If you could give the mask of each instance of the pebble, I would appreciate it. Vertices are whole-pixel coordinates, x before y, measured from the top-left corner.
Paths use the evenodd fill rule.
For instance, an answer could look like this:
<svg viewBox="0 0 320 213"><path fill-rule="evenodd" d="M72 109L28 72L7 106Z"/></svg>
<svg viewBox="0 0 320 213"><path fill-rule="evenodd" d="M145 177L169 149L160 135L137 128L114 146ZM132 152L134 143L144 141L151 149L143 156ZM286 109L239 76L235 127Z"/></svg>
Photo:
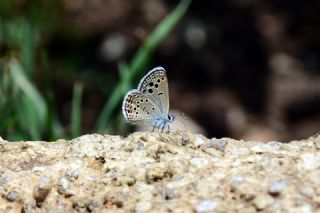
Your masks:
<svg viewBox="0 0 320 213"><path fill-rule="evenodd" d="M283 143L282 142L274 141L270 141L266 143L272 147L276 147L276 149L280 148L281 147Z"/></svg>
<svg viewBox="0 0 320 213"><path fill-rule="evenodd" d="M197 136L194 142L195 147L198 147L205 143L206 142L202 139L204 138L202 138L198 136Z"/></svg>
<svg viewBox="0 0 320 213"><path fill-rule="evenodd" d="M39 187L42 188L46 188L49 184L51 181L51 179L49 177L43 176L39 178Z"/></svg>
<svg viewBox="0 0 320 213"><path fill-rule="evenodd" d="M71 176L73 179L74 180L78 179L79 175L79 172L77 170L73 170L75 171L72 171Z"/></svg>
<svg viewBox="0 0 320 213"><path fill-rule="evenodd" d="M198 169L200 169L206 167L209 163L209 161L207 159L203 158L194 158L190 160L190 164Z"/></svg>
<svg viewBox="0 0 320 213"><path fill-rule="evenodd" d="M64 193L68 190L69 186L69 180L67 178L63 177L61 177L60 179L59 177L58 183L59 191L60 193Z"/></svg>
<svg viewBox="0 0 320 213"><path fill-rule="evenodd" d="M143 148L144 147L144 143L140 141L139 140L136 144L137 148Z"/></svg>
<svg viewBox="0 0 320 213"><path fill-rule="evenodd" d="M243 183L244 183L244 178L240 176L238 177L237 177L233 179L232 178L231 185L232 186L234 186L239 185Z"/></svg>
<svg viewBox="0 0 320 213"><path fill-rule="evenodd" d="M283 192L283 190L288 187L288 183L284 181L278 181L274 183L272 183L269 187L268 192L272 195L276 196L280 194L282 190Z"/></svg>
<svg viewBox="0 0 320 213"><path fill-rule="evenodd" d="M163 191L163 195L166 200L169 200L180 197L180 194L178 189L174 189L166 187L165 187Z"/></svg>
<svg viewBox="0 0 320 213"><path fill-rule="evenodd" d="M2 178L1 176L0 183L1 185L7 183L9 181L10 177L8 176L3 176Z"/></svg>
<svg viewBox="0 0 320 213"><path fill-rule="evenodd" d="M304 153L302 154L301 155L301 160L300 165L305 168L304 169L308 170L312 170L317 169L320 167L320 153Z"/></svg>
<svg viewBox="0 0 320 213"><path fill-rule="evenodd" d="M51 179L45 176L41 176L43 177L40 177L38 185L34 188L34 192L33 194L35 199L39 204L39 202L43 202L47 196L50 190L51 186Z"/></svg>
<svg viewBox="0 0 320 213"><path fill-rule="evenodd" d="M198 204L197 203L196 209L195 207L196 212L205 212L212 211L218 206L218 202L216 201L209 200L205 200L203 201Z"/></svg>
<svg viewBox="0 0 320 213"><path fill-rule="evenodd" d="M16 191L12 191L8 193L6 197L7 200L11 202L18 201L18 199L19 197L17 192Z"/></svg>

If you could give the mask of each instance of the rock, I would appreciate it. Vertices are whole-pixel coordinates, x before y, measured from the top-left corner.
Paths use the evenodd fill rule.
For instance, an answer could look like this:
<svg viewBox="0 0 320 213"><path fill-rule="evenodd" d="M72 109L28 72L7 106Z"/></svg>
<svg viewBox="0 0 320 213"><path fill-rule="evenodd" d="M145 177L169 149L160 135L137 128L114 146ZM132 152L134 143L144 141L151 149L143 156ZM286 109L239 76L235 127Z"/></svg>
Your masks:
<svg viewBox="0 0 320 213"><path fill-rule="evenodd" d="M257 141L240 141L227 138L210 140L200 135L183 132L173 132L160 134L153 132L137 132L125 137L93 134L80 137L69 141L63 140L48 143L39 141L29 142L15 142L1 141L0 170L0 212L148 212L313 212L320 211L319 203L320 199L320 160L319 147L320 135L305 140L283 143L276 141L265 143Z"/></svg>

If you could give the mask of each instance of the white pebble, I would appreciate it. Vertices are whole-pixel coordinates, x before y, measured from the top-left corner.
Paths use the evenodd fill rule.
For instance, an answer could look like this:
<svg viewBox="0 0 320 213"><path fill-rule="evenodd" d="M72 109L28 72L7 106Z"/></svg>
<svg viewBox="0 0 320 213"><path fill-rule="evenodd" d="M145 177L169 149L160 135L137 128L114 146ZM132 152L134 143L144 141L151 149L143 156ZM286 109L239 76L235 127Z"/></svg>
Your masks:
<svg viewBox="0 0 320 213"><path fill-rule="evenodd" d="M218 206L218 202L209 200L205 200L201 202L196 206L196 212L202 212L211 211L217 207Z"/></svg>

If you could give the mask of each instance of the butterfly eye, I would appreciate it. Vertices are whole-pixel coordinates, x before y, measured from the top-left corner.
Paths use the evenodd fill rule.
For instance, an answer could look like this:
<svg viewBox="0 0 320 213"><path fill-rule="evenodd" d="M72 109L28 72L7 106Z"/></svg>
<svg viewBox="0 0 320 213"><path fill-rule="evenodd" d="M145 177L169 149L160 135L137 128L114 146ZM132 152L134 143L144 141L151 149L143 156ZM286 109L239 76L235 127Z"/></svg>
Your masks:
<svg viewBox="0 0 320 213"><path fill-rule="evenodd" d="M172 117L172 115L168 115L168 117L169 121L173 121L175 118L174 114Z"/></svg>

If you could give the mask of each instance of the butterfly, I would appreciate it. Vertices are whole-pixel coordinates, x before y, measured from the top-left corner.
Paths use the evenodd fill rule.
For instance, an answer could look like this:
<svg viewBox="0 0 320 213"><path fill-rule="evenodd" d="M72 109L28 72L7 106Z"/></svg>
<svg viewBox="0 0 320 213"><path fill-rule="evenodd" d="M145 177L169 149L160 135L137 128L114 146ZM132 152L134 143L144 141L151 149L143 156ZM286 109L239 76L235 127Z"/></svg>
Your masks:
<svg viewBox="0 0 320 213"><path fill-rule="evenodd" d="M155 128L160 128L162 133L165 128L170 129L171 125L175 118L175 116L173 113L169 113L169 96L168 81L165 69L162 67L156 67L148 72L140 81L137 88L127 92L124 98L122 106L122 112L124 117L127 122L132 124L139 125L148 125L153 127L153 132Z"/></svg>

